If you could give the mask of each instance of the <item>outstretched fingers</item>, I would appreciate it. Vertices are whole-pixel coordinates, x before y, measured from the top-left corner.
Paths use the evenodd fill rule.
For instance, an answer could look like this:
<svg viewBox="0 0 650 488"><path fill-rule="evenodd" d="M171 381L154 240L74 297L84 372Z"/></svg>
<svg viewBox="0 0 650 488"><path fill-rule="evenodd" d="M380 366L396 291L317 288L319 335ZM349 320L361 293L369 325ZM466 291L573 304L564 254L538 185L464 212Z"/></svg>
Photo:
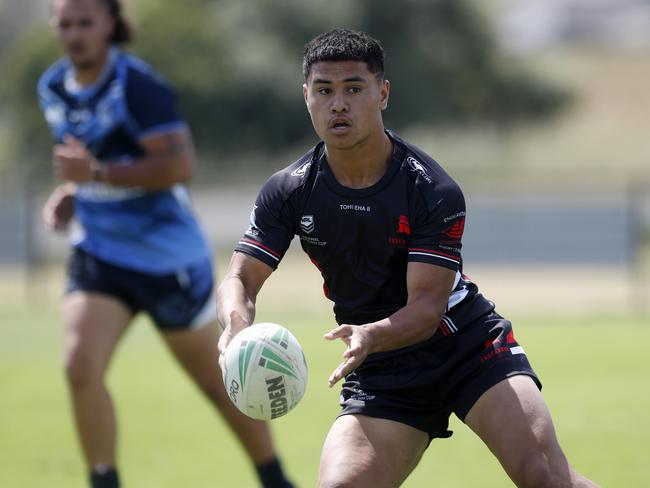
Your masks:
<svg viewBox="0 0 650 488"><path fill-rule="evenodd" d="M333 371L328 380L330 388L359 366L368 355L369 347L365 330L362 326L344 324L324 334L325 340L333 340L340 339L348 346L342 356L346 359Z"/></svg>

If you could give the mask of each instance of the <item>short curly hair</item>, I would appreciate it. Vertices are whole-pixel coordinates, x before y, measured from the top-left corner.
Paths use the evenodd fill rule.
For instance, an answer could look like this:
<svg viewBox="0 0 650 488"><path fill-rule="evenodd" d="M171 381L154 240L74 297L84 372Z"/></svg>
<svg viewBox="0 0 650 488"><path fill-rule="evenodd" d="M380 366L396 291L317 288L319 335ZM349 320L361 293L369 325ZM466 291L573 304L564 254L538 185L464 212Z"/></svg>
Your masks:
<svg viewBox="0 0 650 488"><path fill-rule="evenodd" d="M307 80L312 66L316 63L326 61L360 61L365 62L370 72L380 79L384 77L384 51L380 43L365 32L348 29L334 29L316 36L304 46L302 67L304 79Z"/></svg>

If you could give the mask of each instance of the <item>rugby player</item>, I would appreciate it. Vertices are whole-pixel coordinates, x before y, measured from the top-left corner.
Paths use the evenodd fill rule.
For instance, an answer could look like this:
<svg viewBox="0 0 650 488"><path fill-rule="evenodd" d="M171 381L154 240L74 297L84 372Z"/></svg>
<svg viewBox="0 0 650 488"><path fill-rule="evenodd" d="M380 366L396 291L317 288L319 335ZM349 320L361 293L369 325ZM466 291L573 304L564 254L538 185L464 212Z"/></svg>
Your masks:
<svg viewBox="0 0 650 488"><path fill-rule="evenodd" d="M116 465L116 416L103 378L116 346L135 315L141 310L150 316L178 362L223 415L257 469L263 487L290 487L275 453L268 425L242 415L227 397L217 365L219 329L214 302L213 263L210 248L194 216L184 183L190 180L195 161L189 128L178 114L173 89L146 63L120 49L132 36L118 0L53 0L51 23L66 56L43 73L37 88L41 106L56 142L53 150L54 172L64 183L55 189L42 212L46 223L55 230L64 230L75 215L82 230L74 237L63 304L63 328L65 365L75 422L92 487L118 487L119 477ZM231 448L222 444L217 450Z"/></svg>
<svg viewBox="0 0 650 488"><path fill-rule="evenodd" d="M461 244L466 214L463 192L441 166L427 154L384 127L382 113L388 106L390 84L384 77L384 54L379 42L364 33L339 28L319 35L306 45L303 59L304 99L315 130L321 141L294 163L270 177L257 196L248 230L239 242L217 294L218 316L225 328L218 345L222 356L230 339L254 321L256 297L267 278L278 265L295 234L306 254L323 275L325 295L333 302L337 327L326 334L324 339L344 341L343 361L328 378L331 386L342 380L341 410L324 443L320 460L319 487L393 487L401 484L417 464L433 438L449 438L448 419L453 412L488 445L514 483L521 487L595 487L569 464L558 443L549 411L540 393L541 384L521 345L516 341L511 323L495 311L495 305L479 292L476 284L463 273Z"/></svg>

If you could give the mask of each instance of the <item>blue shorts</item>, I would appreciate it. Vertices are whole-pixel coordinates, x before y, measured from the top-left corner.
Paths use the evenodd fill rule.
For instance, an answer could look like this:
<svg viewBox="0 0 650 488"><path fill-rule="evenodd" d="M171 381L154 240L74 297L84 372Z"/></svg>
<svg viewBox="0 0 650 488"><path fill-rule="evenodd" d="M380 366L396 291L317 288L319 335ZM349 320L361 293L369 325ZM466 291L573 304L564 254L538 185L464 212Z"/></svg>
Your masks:
<svg viewBox="0 0 650 488"><path fill-rule="evenodd" d="M393 420L412 426L429 434L430 439L450 437L452 432L448 430L449 418L452 412L463 421L471 408L484 392L506 378L517 375L529 375L541 390L541 384L528 361L522 347L515 341L511 323L496 313L492 312L448 336L442 335L440 330L430 339L422 343L398 350L372 354L354 371L347 376L341 392L341 415L356 414Z"/></svg>
<svg viewBox="0 0 650 488"><path fill-rule="evenodd" d="M81 249L74 248L69 260L66 293L77 291L90 291L106 294L116 298L125 304L134 314L142 310L149 314L158 328L166 331L179 330L198 327L216 319L216 305L213 294L214 285L212 264L210 260L179 270L174 274L157 275L144 273L116 266L96 258Z"/></svg>

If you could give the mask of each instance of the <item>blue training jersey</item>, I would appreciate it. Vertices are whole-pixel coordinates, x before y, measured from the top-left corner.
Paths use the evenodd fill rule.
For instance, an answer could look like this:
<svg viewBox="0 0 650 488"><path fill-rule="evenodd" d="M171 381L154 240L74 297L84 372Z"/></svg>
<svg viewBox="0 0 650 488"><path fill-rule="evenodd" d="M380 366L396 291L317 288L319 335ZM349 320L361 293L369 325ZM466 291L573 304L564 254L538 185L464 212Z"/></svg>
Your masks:
<svg viewBox="0 0 650 488"><path fill-rule="evenodd" d="M187 127L177 112L174 90L143 61L112 47L103 72L95 83L87 87L80 87L74 80L73 68L67 58L60 60L44 73L38 83L38 93L41 107L56 142L62 142L67 134L81 140L102 164L129 164L144 154L140 141L153 135L169 133ZM81 233L73 238L73 244L94 256L115 265L154 274L170 273L211 256L209 247L193 213L186 187L180 183L164 191L148 191L142 188L117 186L98 182L78 184L75 196L75 213L81 225Z"/></svg>

